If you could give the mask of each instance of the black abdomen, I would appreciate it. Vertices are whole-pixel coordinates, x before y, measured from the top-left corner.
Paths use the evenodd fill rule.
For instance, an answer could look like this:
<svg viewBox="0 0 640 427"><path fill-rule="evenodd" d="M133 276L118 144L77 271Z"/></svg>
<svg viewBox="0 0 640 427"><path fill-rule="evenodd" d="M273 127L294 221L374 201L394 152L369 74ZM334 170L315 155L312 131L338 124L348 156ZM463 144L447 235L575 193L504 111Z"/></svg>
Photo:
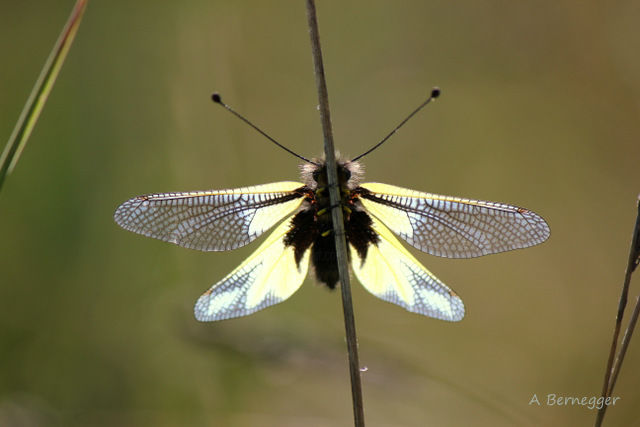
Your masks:
<svg viewBox="0 0 640 427"><path fill-rule="evenodd" d="M301 190L306 192L305 200L303 209L292 218L290 231L285 235L284 240L285 246L294 246L295 260L298 267L305 252L310 248L311 252L310 257L318 280L333 290L339 280L335 242L331 212L332 207L330 203L326 165L323 163L310 166L307 175L307 186ZM356 184L359 168L356 162L338 162L337 172L339 189L342 196L341 207L344 214L346 243L355 248L362 262L364 262L370 244L377 244L379 239L372 227L372 220L362 207L359 200L361 189ZM349 247L346 255L350 258Z"/></svg>
<svg viewBox="0 0 640 427"><path fill-rule="evenodd" d="M313 207L309 205L309 208L299 212L293 218L291 222L292 228L285 236L285 245L294 247L296 264L299 264L306 250L310 248L311 252L311 263L313 264L317 280L325 284L333 290L339 280L335 242L329 210L319 217ZM366 212L360 210L353 210L349 213L345 212L345 232L347 245L352 245L356 250L361 260L364 261L370 244L377 244L379 238L372 227L372 220ZM357 201L353 200L349 204L355 209ZM347 254L350 262L350 250Z"/></svg>

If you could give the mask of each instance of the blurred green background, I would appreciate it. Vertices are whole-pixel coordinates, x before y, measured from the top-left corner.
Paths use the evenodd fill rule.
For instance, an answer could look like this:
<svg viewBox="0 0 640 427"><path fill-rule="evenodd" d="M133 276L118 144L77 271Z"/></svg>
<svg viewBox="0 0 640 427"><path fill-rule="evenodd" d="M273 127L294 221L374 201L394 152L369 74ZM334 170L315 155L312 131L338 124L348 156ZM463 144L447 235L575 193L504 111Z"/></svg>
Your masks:
<svg viewBox="0 0 640 427"><path fill-rule="evenodd" d="M289 301L249 317L209 324L197 324L191 312L196 298L255 249L256 244L228 253L200 253L125 232L112 221L113 210L128 197L151 192L229 188L297 178L297 161L210 101L213 90L290 148L308 157L321 154L322 144L304 1L213 1L166 2L91 1L75 43L42 116L15 171L0 194L0 425L195 426L348 426L353 423L340 297L308 281ZM446 260L414 252L421 261L464 299L468 315L458 325L427 319L373 298L355 280L353 288L362 365L367 426L549 426L592 425L596 412L583 407L546 406L546 395L597 396L600 391L640 187L640 73L639 2L630 1L469 1L395 2L361 1L319 1L318 10L336 142L346 156L355 156L374 144L438 85L443 96L398 133L389 144L365 158L368 179L431 192L512 203L535 210L549 221L552 238L539 247L471 260ZM6 140L74 1L4 1L0 5L0 138ZM608 411L605 426L640 425L638 381L639 343L633 341L614 394L623 398ZM528 405L535 392L543 405Z"/></svg>

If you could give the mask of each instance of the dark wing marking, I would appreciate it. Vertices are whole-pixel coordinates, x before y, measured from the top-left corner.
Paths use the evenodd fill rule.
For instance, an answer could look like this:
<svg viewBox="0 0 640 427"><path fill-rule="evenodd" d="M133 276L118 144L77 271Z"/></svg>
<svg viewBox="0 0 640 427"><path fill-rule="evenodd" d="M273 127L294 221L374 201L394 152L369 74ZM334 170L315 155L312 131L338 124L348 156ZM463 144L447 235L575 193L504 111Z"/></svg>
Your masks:
<svg viewBox="0 0 640 427"><path fill-rule="evenodd" d="M127 230L188 248L206 251L220 251L234 249L248 244L298 207L303 201L304 192L295 190L302 190L303 185L295 182L280 182L236 189L156 194L139 196L129 200L118 207L114 215L116 223Z"/></svg>
<svg viewBox="0 0 640 427"><path fill-rule="evenodd" d="M367 211L380 220L396 234L418 249L433 255L451 258L469 258L531 246L544 242L550 235L549 227L542 217L529 210L506 204L482 201L424 193L386 184L368 183L361 186L364 190L360 195L360 200Z"/></svg>

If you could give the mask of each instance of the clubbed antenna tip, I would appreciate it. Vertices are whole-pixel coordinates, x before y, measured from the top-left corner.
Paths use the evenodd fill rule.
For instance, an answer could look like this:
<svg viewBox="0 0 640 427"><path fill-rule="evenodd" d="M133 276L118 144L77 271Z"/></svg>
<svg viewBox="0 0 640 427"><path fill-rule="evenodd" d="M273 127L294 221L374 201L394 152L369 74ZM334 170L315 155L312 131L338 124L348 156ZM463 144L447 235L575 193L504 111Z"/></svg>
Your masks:
<svg viewBox="0 0 640 427"><path fill-rule="evenodd" d="M387 135L378 143L368 150L360 155L355 157L350 161L356 161L361 158L375 150L390 138L394 134L411 118L427 105L430 101L434 100L439 97L440 93L440 89L437 87L433 87L429 97L418 107L412 112L398 125Z"/></svg>
<svg viewBox="0 0 640 427"><path fill-rule="evenodd" d="M237 112L229 106L223 102L219 93L213 93L211 97L212 101L222 106L230 112L250 126L273 143L296 157L308 163L315 164L314 162L294 152L288 148L284 146L278 142L259 128L246 118Z"/></svg>

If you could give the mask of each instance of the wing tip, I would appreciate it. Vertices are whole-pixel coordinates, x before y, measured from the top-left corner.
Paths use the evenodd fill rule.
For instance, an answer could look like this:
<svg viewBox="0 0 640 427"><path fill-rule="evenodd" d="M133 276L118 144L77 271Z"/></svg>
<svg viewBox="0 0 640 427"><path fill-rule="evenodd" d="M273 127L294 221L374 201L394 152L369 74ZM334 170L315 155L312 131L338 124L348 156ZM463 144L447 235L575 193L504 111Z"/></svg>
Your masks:
<svg viewBox="0 0 640 427"><path fill-rule="evenodd" d="M204 292L197 300L194 306L194 315L195 319L199 322L211 322L224 319L219 314L221 313L210 313L210 304L211 306L210 296L213 289L211 288Z"/></svg>
<svg viewBox="0 0 640 427"><path fill-rule="evenodd" d="M450 297L450 315L448 316L441 317L441 319L446 321L453 322L458 322L462 320L465 316L466 312L464 304L461 298L451 289L449 293Z"/></svg>
<svg viewBox="0 0 640 427"><path fill-rule="evenodd" d="M548 222L540 215L533 211L523 208L518 208L518 212L525 220L531 226L533 234L537 237L534 243L533 241L531 245L534 245L545 242L550 236L550 228Z"/></svg>
<svg viewBox="0 0 640 427"><path fill-rule="evenodd" d="M460 322L465 316L465 309L464 305L459 297L456 297L457 302L453 300L448 310L442 310L441 308L427 307L422 306L415 309L404 307L407 311L431 318L448 322Z"/></svg>
<svg viewBox="0 0 640 427"><path fill-rule="evenodd" d="M126 201L120 204L116 209L113 214L113 218L116 223L123 228L128 229L127 227L128 221L134 212L132 211L140 207L141 203L143 204L150 199L147 197L149 196L144 195L140 196L137 196Z"/></svg>

